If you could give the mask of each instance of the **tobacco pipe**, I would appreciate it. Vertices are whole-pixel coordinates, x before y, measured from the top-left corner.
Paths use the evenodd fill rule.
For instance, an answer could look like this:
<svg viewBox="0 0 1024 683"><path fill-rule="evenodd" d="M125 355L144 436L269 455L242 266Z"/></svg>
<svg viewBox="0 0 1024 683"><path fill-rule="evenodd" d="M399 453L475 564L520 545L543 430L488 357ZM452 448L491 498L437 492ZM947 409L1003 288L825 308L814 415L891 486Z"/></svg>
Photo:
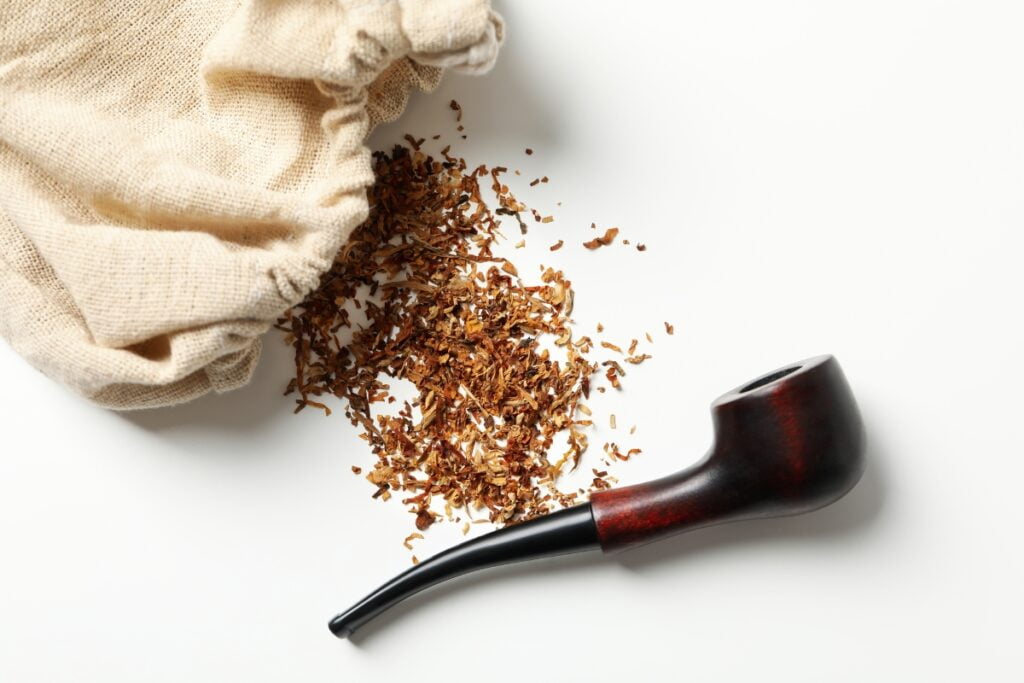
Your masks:
<svg viewBox="0 0 1024 683"><path fill-rule="evenodd" d="M345 638L385 609L429 586L473 570L511 562L599 548L612 552L674 534L723 522L792 515L816 510L838 500L858 482L864 467L864 431L858 408L839 364L832 356L819 356L767 373L719 397L711 406L715 440L707 456L692 468L647 483L593 493L590 502L505 528L455 546L404 572L331 620L328 627L338 638Z"/></svg>

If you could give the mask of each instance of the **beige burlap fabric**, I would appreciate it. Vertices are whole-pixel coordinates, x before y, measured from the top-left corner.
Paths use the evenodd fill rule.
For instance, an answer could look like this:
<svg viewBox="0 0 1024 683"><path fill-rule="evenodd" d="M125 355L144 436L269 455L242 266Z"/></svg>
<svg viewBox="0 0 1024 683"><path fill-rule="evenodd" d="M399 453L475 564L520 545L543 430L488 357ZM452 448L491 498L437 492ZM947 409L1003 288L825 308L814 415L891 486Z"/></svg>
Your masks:
<svg viewBox="0 0 1024 683"><path fill-rule="evenodd" d="M373 125L399 116L411 88L432 89L446 66L477 73L493 65L504 26L486 0L8 0L0 4L0 334L37 369L100 404L120 409L169 405L245 384L259 355L260 338L278 315L312 289L349 233L366 215L365 187L373 181L365 139Z"/></svg>

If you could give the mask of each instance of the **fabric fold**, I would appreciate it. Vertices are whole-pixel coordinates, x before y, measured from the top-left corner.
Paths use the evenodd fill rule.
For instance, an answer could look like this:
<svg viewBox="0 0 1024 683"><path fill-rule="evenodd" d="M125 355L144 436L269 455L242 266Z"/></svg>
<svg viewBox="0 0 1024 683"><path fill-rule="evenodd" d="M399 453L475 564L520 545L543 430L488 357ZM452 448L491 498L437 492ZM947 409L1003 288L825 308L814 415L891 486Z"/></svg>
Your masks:
<svg viewBox="0 0 1024 683"><path fill-rule="evenodd" d="M146 2L14 0L0 10L0 184L0 335L42 372L101 405L121 409L169 405L244 385L258 360L261 336L279 315L313 289L348 235L367 215L365 188L374 181L365 138L376 124L399 117L412 89L432 90L448 68L479 74L494 65L505 26L486 0L248 0L243 2L152 0Z"/></svg>

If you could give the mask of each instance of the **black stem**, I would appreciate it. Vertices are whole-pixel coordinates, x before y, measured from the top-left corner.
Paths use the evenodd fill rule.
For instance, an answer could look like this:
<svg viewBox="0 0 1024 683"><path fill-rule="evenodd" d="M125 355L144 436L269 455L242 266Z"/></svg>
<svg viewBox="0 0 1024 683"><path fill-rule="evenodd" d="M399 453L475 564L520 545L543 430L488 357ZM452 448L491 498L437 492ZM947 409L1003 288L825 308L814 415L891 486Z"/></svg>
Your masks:
<svg viewBox="0 0 1024 683"><path fill-rule="evenodd" d="M394 578L330 621L329 628L338 638L345 638L373 618L391 606L424 589L443 581L475 570L523 560L554 556L598 548L599 543L590 503L552 513L548 515L499 530L466 542L440 553Z"/></svg>

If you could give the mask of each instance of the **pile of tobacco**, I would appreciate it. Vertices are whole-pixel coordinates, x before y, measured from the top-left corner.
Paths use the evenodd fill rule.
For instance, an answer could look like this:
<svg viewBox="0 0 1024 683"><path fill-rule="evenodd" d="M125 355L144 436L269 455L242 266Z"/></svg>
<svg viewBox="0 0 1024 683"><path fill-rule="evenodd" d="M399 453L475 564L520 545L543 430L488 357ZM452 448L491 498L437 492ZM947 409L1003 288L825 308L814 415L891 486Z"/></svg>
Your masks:
<svg viewBox="0 0 1024 683"><path fill-rule="evenodd" d="M502 181L506 168L469 167L445 148L437 160L420 150L421 141L407 136L410 144L374 156L375 185L369 191L370 212L366 221L356 229L316 291L278 321L295 351L296 374L287 391L297 394L297 411L310 405L331 412L321 398L330 395L343 399L346 414L377 457L366 478L376 487L375 499L399 495L415 515L417 529L426 530L443 513L508 525L575 503L584 490L564 494L555 484L560 474L577 466L587 446L588 399L592 380L618 388L625 371L616 359L599 363L588 358L595 344L589 337L572 335L572 285L559 269L545 268L536 284L526 284L511 261L495 256L492 249L501 237L501 216L513 217L525 235L524 214L544 223L540 215L517 200ZM623 362L638 364L650 356L636 353L635 339L627 351L606 342L598 347L613 350ZM388 381L410 381L417 394L411 402L397 400ZM623 453L613 444L605 444L605 461L629 459L638 449ZM595 470L591 490L609 487L607 472ZM585 245L591 248L612 242L615 232ZM484 201L482 184L495 199L494 211Z"/></svg>

